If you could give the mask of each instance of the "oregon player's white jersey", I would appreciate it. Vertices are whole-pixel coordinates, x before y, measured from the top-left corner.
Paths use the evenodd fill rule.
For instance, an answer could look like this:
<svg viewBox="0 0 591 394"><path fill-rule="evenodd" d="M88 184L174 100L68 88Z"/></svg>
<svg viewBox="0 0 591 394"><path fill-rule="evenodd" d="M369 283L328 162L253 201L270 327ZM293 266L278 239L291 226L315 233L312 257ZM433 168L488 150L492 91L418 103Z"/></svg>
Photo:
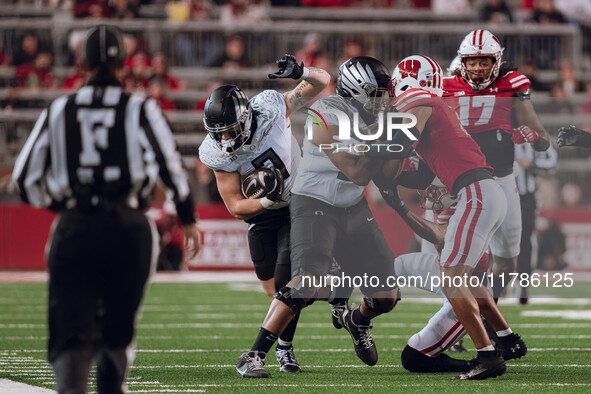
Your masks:
<svg viewBox="0 0 591 394"><path fill-rule="evenodd" d="M332 162L325 151L321 151L319 147L308 140L307 129L303 145L303 155L295 182L291 193L311 197L322 201L334 206L343 208L355 205L363 198L365 187L357 185L348 179ZM350 104L342 97L337 94L315 101L311 108L319 112L325 120L327 125L339 125L337 115L326 113L327 110L336 109L345 113L352 123L353 113L358 112L356 108ZM359 118L359 130L367 126L360 115ZM326 130L317 130L314 132L326 132ZM351 130L353 130L353 124L351 124Z"/></svg>
<svg viewBox="0 0 591 394"><path fill-rule="evenodd" d="M256 129L252 131L251 138L234 152L230 153L223 152L216 141L208 134L199 148L199 156L201 161L214 171L237 172L242 176L262 167L275 167L282 171L285 183L282 199L288 202L291 189L297 172L301 154L299 145L291 133L291 126L286 126L286 105L283 95L273 90L266 90L252 98L250 102L256 122Z"/></svg>

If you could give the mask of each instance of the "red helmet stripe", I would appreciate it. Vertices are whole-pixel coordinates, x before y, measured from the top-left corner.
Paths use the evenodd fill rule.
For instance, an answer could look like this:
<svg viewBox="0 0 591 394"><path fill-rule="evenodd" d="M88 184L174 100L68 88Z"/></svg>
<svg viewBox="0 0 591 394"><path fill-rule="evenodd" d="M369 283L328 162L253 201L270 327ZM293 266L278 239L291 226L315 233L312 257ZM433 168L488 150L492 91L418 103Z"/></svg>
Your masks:
<svg viewBox="0 0 591 394"><path fill-rule="evenodd" d="M437 87L440 88L442 87L442 82L443 74L442 70L440 66L437 62L434 61L435 64L438 70L438 76Z"/></svg>
<svg viewBox="0 0 591 394"><path fill-rule="evenodd" d="M433 83L434 87L437 87L439 82L440 82L439 78L439 74L441 74L441 69L436 62L435 62L430 58L426 56L420 56L424 58L424 59L428 61L428 62L431 66L433 70Z"/></svg>
<svg viewBox="0 0 591 394"><path fill-rule="evenodd" d="M482 47L483 43L483 36L484 30L480 30L479 33L479 46Z"/></svg>

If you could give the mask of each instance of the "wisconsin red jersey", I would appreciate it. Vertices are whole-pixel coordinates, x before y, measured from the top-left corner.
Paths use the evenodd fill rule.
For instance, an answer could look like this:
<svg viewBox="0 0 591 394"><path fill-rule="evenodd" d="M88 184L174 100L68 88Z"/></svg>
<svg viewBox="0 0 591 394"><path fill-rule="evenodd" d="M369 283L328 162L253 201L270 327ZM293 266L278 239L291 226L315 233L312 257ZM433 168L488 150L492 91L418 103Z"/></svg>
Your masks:
<svg viewBox="0 0 591 394"><path fill-rule="evenodd" d="M462 124L470 134L482 133L486 131L499 129L511 135L514 128L511 121L513 106L513 98L516 92L531 88L531 84L528 78L518 71L511 71L496 79L488 88L477 91L473 91L472 87L460 76L443 78L444 101L457 112Z"/></svg>
<svg viewBox="0 0 591 394"><path fill-rule="evenodd" d="M439 97L425 90L419 89L410 89L395 99L393 104L399 112L405 112L417 106L428 106L432 108L432 112L419 139L414 144L414 148L449 191L453 194L453 187L458 177L470 170L480 168L493 169L487 165L485 158L476 142L470 137L461 125L455 112Z"/></svg>

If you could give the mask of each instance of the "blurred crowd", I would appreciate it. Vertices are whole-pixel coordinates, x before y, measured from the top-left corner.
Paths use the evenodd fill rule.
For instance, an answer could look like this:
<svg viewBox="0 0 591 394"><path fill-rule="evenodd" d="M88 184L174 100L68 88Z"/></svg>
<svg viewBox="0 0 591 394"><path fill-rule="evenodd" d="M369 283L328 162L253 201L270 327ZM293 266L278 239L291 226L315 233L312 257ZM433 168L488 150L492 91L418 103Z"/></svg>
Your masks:
<svg viewBox="0 0 591 394"><path fill-rule="evenodd" d="M141 6L161 6L165 8L168 18L174 20L218 20L223 23L249 22L256 23L270 19L269 10L273 7L304 7L343 8L347 7L368 8L419 9L430 10L438 14L463 13L475 13L478 21L496 23L516 23L530 20L539 23L564 23L591 15L591 3L587 0L11 0L7 0L8 4L59 7L71 11L75 18L107 18L128 19L142 17Z"/></svg>
<svg viewBox="0 0 591 394"><path fill-rule="evenodd" d="M499 25L528 22L542 25L555 24L570 24L580 26L584 35L591 36L589 29L576 21L591 19L591 1L586 0L292 0L95 0L15 0L7 3L31 6L44 5L67 11L73 18L130 19L146 17L142 11L143 7L155 7L163 12L158 18L176 22L194 21L219 23L224 25L249 24L254 26L274 20L273 10L283 6L318 7L351 7L431 10L433 14L467 14L474 21ZM273 38L263 34L251 39L236 33L201 36L198 45L192 32L179 29L169 41L164 41L161 50L151 51L142 32L125 34L126 57L123 79L126 89L144 92L157 100L165 111L183 110L202 111L207 97L217 87L230 81L218 78L202 81L180 77L169 67L171 63L182 69L211 68L233 71L273 66L261 63L261 52L268 52ZM11 75L0 82L5 93L0 96L0 110L9 111L21 108L42 108L48 100L33 94L23 96L20 92L72 91L82 86L87 80L87 73L81 66L80 52L84 30L69 32L67 45L69 57L61 72L56 74L54 40L34 32L20 30L17 44L5 51L0 45L0 72L3 68ZM540 77L540 69L547 70L548 60L557 58L556 50L548 47L547 52L537 49L528 51L525 61L515 64L530 80L534 91L541 92L545 99L534 102L539 113L572 114L591 114L591 90L587 86L588 79L578 73L571 60L562 60L554 78ZM297 42L294 53L299 62L328 70L335 77L339 64L351 57L365 55L380 58L381 47L373 34L345 36L328 44L329 36L316 33L309 33ZM574 183L553 186L555 193L541 193L554 198L547 205L576 206L589 191ZM213 177L196 160L194 182L203 201L219 201ZM0 124L0 131L7 136L0 144L21 141L16 129ZM271 87L281 89L280 85L262 82L251 89ZM329 94L335 90L332 84L320 96ZM0 163L3 152L8 151L0 145ZM590 55L591 48L582 48ZM579 125L590 130L591 125ZM200 96L194 99L196 91Z"/></svg>
<svg viewBox="0 0 591 394"><path fill-rule="evenodd" d="M87 80L86 72L81 66L80 52L83 35L83 31L72 31L68 39L69 54L67 74L55 76L51 46L33 33L25 33L20 40L20 45L13 49L11 57L0 50L0 67L11 67L12 77L0 82L0 87L8 88L7 93L0 97L0 108L9 109L43 106L43 101L37 105L29 99L24 101L18 93L24 89L33 91L74 90L82 86ZM199 87L175 75L168 66L170 56L160 50L150 53L142 34L125 34L126 56L123 79L126 89L144 92L158 101L164 110L189 109L201 110L209 93L226 81L219 80L197 81ZM520 64L514 64L531 80L533 91L544 92L551 99L541 101L538 110L560 114L591 114L591 91L587 87L588 78L583 80L570 59L562 60L555 78L539 78L539 67L545 57L553 55L537 51ZM187 33L181 32L174 36L175 52L181 55L181 64L188 69L195 67L216 68L231 71L263 66L272 67L271 64L260 64L248 58L253 49L248 47L244 37L234 34L218 38L223 40L222 46L213 41L205 41L198 46ZM325 37L318 33L308 33L303 39L294 53L299 62L327 70L335 76L339 65L348 58L363 55L381 57L373 35L354 36L344 39L336 51L328 52ZM185 100L180 109L174 93L188 89L200 88L202 95L188 108ZM334 86L329 86L324 95L333 91ZM575 105L570 98L577 97L579 104ZM488 0L487 4L499 3L499 0ZM581 98L585 96L584 103L580 106Z"/></svg>

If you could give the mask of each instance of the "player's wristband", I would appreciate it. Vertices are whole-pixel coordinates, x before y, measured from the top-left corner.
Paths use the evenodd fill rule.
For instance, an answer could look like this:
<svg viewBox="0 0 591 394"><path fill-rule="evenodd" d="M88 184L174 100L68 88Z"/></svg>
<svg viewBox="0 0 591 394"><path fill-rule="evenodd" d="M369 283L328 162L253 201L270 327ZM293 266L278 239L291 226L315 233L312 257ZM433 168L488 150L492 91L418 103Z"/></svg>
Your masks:
<svg viewBox="0 0 591 394"><path fill-rule="evenodd" d="M310 72L309 68L305 67L304 66L302 76L299 78L304 80L309 76Z"/></svg>
<svg viewBox="0 0 591 394"><path fill-rule="evenodd" d="M532 145L536 151L545 151L548 149L550 145L549 140L547 140L543 138L539 138L536 142L532 144Z"/></svg>
<svg viewBox="0 0 591 394"><path fill-rule="evenodd" d="M276 204L276 202L271 200L266 197L262 197L264 198L261 198L260 202L263 207L263 208L267 209L271 207Z"/></svg>

